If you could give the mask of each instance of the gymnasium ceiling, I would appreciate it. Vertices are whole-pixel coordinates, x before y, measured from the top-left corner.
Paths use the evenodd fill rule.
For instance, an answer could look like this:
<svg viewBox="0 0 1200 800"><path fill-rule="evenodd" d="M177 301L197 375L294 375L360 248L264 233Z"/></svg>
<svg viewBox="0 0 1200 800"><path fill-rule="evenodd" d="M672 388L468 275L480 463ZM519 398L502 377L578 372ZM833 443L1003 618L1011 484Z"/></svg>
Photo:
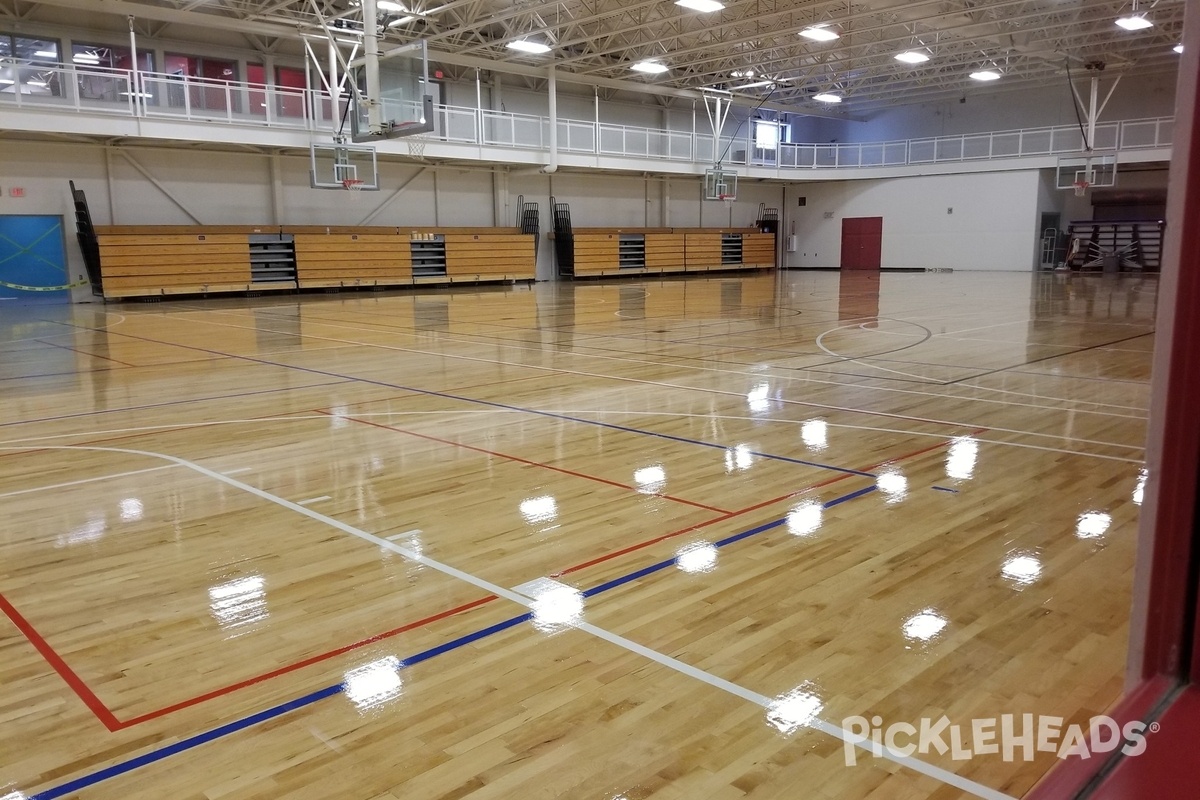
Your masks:
<svg viewBox="0 0 1200 800"><path fill-rule="evenodd" d="M397 0L382 15L385 45L426 38L435 62L451 76L473 76L475 67L538 78L552 59L560 77L613 90L628 88L666 95L720 85L753 102L802 113L828 113L832 107L813 99L814 94L831 91L843 96L840 113L864 114L889 106L945 100L982 89L969 73L988 68L1002 74L987 90L1020 90L1066 79L1068 66L1076 78L1103 64L1104 76L1174 73L1179 57L1172 49L1181 37L1185 0L1142 0L1136 9L1155 24L1133 33L1116 26L1115 19L1132 11L1131 2L1109 0L723 0L725 8L708 14L687 9L670 0ZM263 51L294 49L301 34L321 33L321 19L351 28L361 24L362 12L356 0L0 0L0 26L6 17L34 21L79 23L107 15L109 27L132 14L143 32L165 39L188 40L190 31L220 31ZM505 46L519 38L541 41L554 47L547 55L529 55ZM841 34L835 41L814 42L797 34L812 25L823 25ZM642 75L629 67L648 58L670 66L660 75ZM923 50L931 60L915 66L893 58L904 50Z"/></svg>

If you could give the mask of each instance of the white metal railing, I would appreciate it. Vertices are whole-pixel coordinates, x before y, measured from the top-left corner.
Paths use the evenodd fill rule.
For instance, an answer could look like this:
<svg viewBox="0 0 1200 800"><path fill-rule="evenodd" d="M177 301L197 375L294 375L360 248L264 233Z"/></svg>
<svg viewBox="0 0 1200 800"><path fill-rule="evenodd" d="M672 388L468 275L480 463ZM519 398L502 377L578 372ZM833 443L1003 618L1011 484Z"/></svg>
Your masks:
<svg viewBox="0 0 1200 800"><path fill-rule="evenodd" d="M32 107L147 118L331 132L342 128L348 94L335 99L324 89L304 89L75 65L43 66L9 58L0 58L0 106ZM1072 125L866 143L780 144L774 149L755 148L750 125L733 137L669 130L559 118L558 147L564 152L706 164L720 158L723 164L791 169L884 167L1060 155L1083 152L1080 128ZM433 137L448 142L503 148L544 150L548 144L551 125L546 117L457 106L436 105ZM1155 118L1099 123L1092 148L1111 150L1166 147L1172 143L1173 118ZM410 117L417 104L382 100L387 118Z"/></svg>

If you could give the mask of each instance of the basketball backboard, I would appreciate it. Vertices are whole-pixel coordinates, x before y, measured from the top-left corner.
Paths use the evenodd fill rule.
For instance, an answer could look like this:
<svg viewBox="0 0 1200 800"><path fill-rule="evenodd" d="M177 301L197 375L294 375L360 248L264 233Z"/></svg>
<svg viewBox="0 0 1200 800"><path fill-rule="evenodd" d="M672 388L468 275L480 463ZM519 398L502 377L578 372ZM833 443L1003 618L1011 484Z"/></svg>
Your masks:
<svg viewBox="0 0 1200 800"><path fill-rule="evenodd" d="M384 51L378 57L380 92L378 99L367 96L365 81L360 68L357 83L362 101L357 104L355 113L351 114L351 137L354 142L376 141L380 139L405 137L434 130L433 93L429 78L427 46L423 39ZM380 105L383 128L377 133L370 130L368 109L372 100ZM359 66L363 59L358 59L351 66Z"/></svg>
<svg viewBox="0 0 1200 800"><path fill-rule="evenodd" d="M736 171L719 167L706 168L704 179L704 199L709 200L723 200L728 201L735 200L737 195L737 175Z"/></svg>
<svg viewBox="0 0 1200 800"><path fill-rule="evenodd" d="M375 148L371 146L345 143L332 143L324 144L312 143L310 147L310 188L329 189L345 189L353 187L357 189L371 191L380 189ZM348 183L361 180L360 184Z"/></svg>
<svg viewBox="0 0 1200 800"><path fill-rule="evenodd" d="M1065 156L1058 158L1057 175L1057 188L1065 190L1076 189L1078 184L1085 183L1088 188L1101 188L1114 186L1116 182L1117 167L1116 154L1111 152L1094 152L1089 155Z"/></svg>

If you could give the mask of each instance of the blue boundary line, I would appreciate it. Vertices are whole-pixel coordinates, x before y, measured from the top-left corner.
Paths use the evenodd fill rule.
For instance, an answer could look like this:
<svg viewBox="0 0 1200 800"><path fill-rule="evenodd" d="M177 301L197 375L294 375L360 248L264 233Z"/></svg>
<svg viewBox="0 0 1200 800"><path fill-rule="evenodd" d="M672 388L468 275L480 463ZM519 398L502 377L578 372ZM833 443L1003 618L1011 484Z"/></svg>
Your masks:
<svg viewBox="0 0 1200 800"><path fill-rule="evenodd" d="M81 790L215 740L308 706L343 692L345 685L339 683L313 692L227 724L89 774L31 796L28 800L52 800ZM401 661L401 668L413 665L512 627L529 619L533 615L526 613L418 653Z"/></svg>
<svg viewBox="0 0 1200 800"><path fill-rule="evenodd" d="M344 684L339 683L318 690L251 715L89 774L31 796L27 800L53 800L140 768L316 703L344 692ZM400 661L401 670L514 627L532 618L532 613L527 612L412 655ZM677 557L672 557L598 585L581 593L586 598L605 592L677 564ZM787 522L784 517L716 541L713 546L720 548L779 527ZM827 509L873 492L877 487L873 485L835 498L821 505Z"/></svg>
<svg viewBox="0 0 1200 800"><path fill-rule="evenodd" d="M471 398L438 391L418 388L366 378L357 377L311 368L193 346L162 341L126 333L118 333L119 336L160 344L286 369L296 370L322 376L354 381L419 394L573 422L726 451L732 449L726 445L629 427L621 425L510 405L493 401ZM755 451L749 451L752 456L865 477L875 478L875 474L806 460ZM60 324L84 330L95 330L84 326L60 322Z"/></svg>

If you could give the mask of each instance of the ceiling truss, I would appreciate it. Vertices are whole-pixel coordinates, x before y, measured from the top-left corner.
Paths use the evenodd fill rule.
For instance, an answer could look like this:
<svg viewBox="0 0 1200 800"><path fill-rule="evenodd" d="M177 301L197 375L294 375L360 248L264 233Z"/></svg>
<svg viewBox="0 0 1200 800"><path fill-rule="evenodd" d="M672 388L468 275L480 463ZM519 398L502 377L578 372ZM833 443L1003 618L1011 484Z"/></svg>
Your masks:
<svg viewBox="0 0 1200 800"><path fill-rule="evenodd" d="M478 67L535 78L553 60L561 80L599 85L607 92L622 88L682 91L721 87L751 103L769 99L769 107L802 113L829 112L813 95L831 90L843 96L842 113L861 115L894 105L945 100L981 88L968 74L986 66L1004 75L994 88L1024 89L1066 79L1066 70L1100 70L1126 75L1174 73L1179 56L1171 50L1181 37L1185 0L1145 0L1140 7L1155 25L1133 33L1115 26L1116 17L1129 11L1129 2L1111 0L726 0L722 11L704 14L683 8L668 0L401 0L382 13L383 48L420 38L426 38L448 76L466 78ZM49 22L64 18L63 9L98 9L139 19L156 36L187 39L186 27L217 28L238 32L250 47L266 54L287 50L302 36L321 34L320 16L352 31L364 24L357 0L91 0L0 0L0 19L11 15ZM835 42L815 43L797 34L813 23L827 24L841 34ZM506 47L507 43L528 37L553 46L548 55L527 55ZM656 60L670 67L662 75L642 76L629 68L641 60ZM910 65L894 60L896 52L918 48L931 56L925 64Z"/></svg>

